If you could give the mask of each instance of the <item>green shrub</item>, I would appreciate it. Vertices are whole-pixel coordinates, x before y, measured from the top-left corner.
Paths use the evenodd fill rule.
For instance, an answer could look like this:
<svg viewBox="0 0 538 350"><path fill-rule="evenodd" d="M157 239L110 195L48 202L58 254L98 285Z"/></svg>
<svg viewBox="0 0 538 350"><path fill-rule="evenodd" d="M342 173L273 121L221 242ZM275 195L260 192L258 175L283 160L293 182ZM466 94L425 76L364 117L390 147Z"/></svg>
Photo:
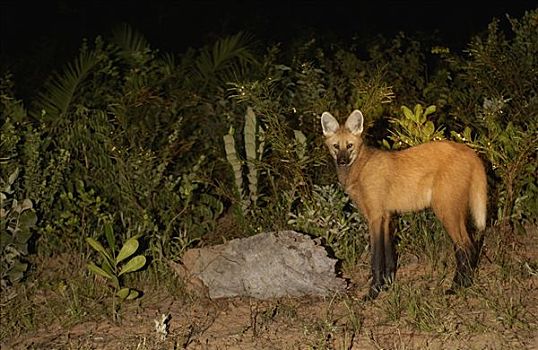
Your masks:
<svg viewBox="0 0 538 350"><path fill-rule="evenodd" d="M146 263L146 257L143 255L137 255L133 257L139 247L138 237L132 237L125 241L121 248L117 250L115 237L112 225L111 223L104 223L104 234L108 247L106 248L98 241L90 237L86 237L86 241L101 257L101 264L98 265L93 262L88 263L88 269L96 275L103 277L109 281L114 293L112 307L112 313L115 320L119 320L116 299L121 303L127 300L135 299L141 294L137 290L124 286L123 280L124 274L135 272L143 268Z"/></svg>
<svg viewBox="0 0 538 350"><path fill-rule="evenodd" d="M536 145L538 138L538 76L535 71L538 64L538 40L535 34L538 29L538 8L525 13L521 19L508 18L512 30L507 33L500 30L499 20L493 20L484 34L473 38L469 46L467 59L461 62L461 68L455 76L456 83L463 86L454 92L453 107L453 115L473 130L465 140L482 153L492 168L495 179L491 182L490 194L495 212L493 216L494 222L504 229L512 227L520 227L526 222L535 222L538 215L536 171L537 156Z"/></svg>
<svg viewBox="0 0 538 350"><path fill-rule="evenodd" d="M19 173L18 168L6 179L0 178L0 254L0 288L4 288L15 283L20 281L24 278L29 266L26 260L29 253L29 242L33 232L32 230L37 222L37 217L30 199L26 199L19 201L13 197L15 191L13 187Z"/></svg>
<svg viewBox="0 0 538 350"><path fill-rule="evenodd" d="M391 119L391 123L395 126L390 130L391 135L389 138L393 143L392 148L386 140L383 140L383 144L386 148L393 149L398 149L404 147L410 147L431 141L444 139L443 128L441 127L436 127L433 121L426 119L436 111L436 106L432 105L424 109L422 105L416 104L413 111L406 106L402 106L402 111L403 117Z"/></svg>
<svg viewBox="0 0 538 350"><path fill-rule="evenodd" d="M210 190L212 166L222 153L210 145L224 134L212 134L220 128L206 126L215 114L206 108L214 103L217 82L211 79L218 77L218 84L237 67L254 63L243 36L239 35L215 43L218 51L202 49L192 59L176 64L172 58L152 49L142 36L128 27L123 27L114 32L110 41L98 37L92 45L85 41L77 58L62 71L53 75L32 105L30 118L18 104L7 97L3 99L5 109L27 125L27 131L12 127L5 137L14 134L9 146L15 153L10 162L21 167L24 180L19 187L35 199L36 209L43 220L39 230L40 248L50 252L85 249L80 238L97 229L103 217L120 214L129 232L145 232L150 246L159 258L184 250L186 246L178 247L176 238L183 237L180 241L188 245L215 228L216 219L223 211L222 199ZM211 86L200 91L202 81Z"/></svg>
<svg viewBox="0 0 538 350"><path fill-rule="evenodd" d="M139 33L127 26L120 26L110 35L83 42L79 54L62 70L52 75L27 110L14 96L12 79L8 74L0 82L0 111L5 121L1 128L0 157L0 177L6 179L18 168L21 172L12 185L12 199L29 199L40 222L35 228L38 252L86 251L87 247L80 237L91 236L107 217L116 217L123 227L116 232L118 241L142 233L153 262L179 258L184 251L218 229L220 218L241 206L240 215L231 215L245 233L293 227L326 239L340 257L352 262L367 243L350 232L362 227L361 220L353 216L345 195L326 185L337 181L322 141L319 117L326 109L342 117L357 107L367 115L367 140L394 149L449 137L473 146L490 165L490 198L497 210L492 223L508 229L526 223L536 223L537 211L536 157L538 101L536 18L538 11L533 9L520 19L509 19L512 31L505 34L495 20L484 34L474 38L463 55L401 33L360 48L340 44L324 45L313 39L289 46L273 45L262 51L253 50L253 37L241 33L222 38L209 45L175 56L159 52ZM438 230L427 225L426 214L399 220L400 232ZM244 115L248 107L254 112L256 125ZM231 160L231 139L236 158Z"/></svg>
<svg viewBox="0 0 538 350"><path fill-rule="evenodd" d="M296 209L289 213L289 223L292 228L300 232L304 232L313 236L322 238L324 244L331 248L337 258L341 259L350 266L356 263L361 254L367 249L368 243L368 225L360 215L347 196L335 185L319 186L315 185L311 197L302 198Z"/></svg>

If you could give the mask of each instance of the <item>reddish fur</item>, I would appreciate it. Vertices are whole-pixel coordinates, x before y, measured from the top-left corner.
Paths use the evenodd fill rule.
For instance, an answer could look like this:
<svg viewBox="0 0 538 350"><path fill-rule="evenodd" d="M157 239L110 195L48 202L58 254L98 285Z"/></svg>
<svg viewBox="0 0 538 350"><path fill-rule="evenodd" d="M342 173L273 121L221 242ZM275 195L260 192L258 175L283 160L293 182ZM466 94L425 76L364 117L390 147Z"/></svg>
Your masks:
<svg viewBox="0 0 538 350"><path fill-rule="evenodd" d="M471 242L465 227L465 221L470 208L475 220L475 225L482 230L485 224L486 174L481 161L471 149L464 145L448 141L439 141L424 144L397 152L386 152L369 148L363 145L361 151L350 167L337 167L338 176L346 191L359 208L368 221L375 223L383 217L395 212L409 212L431 207L444 225L454 242L461 247L468 247ZM343 137L340 132L337 137Z"/></svg>
<svg viewBox="0 0 538 350"><path fill-rule="evenodd" d="M361 139L362 125L362 113L360 118L360 130L353 133L347 128L332 124L327 129L337 127L326 132L326 143L335 160L341 155L349 156L352 160L350 165L337 165L338 177L346 192L360 209L369 223L372 243L380 235L385 235L385 243L390 239L389 222L391 215L396 212L412 212L431 207L444 226L456 246L466 252L471 252L473 248L473 241L466 228L467 215L471 211L476 228L481 230L485 229L487 184L484 166L474 151L465 145L449 141L435 141L413 147L400 151L383 151L367 147ZM345 148L349 144L353 146L349 149Z"/></svg>

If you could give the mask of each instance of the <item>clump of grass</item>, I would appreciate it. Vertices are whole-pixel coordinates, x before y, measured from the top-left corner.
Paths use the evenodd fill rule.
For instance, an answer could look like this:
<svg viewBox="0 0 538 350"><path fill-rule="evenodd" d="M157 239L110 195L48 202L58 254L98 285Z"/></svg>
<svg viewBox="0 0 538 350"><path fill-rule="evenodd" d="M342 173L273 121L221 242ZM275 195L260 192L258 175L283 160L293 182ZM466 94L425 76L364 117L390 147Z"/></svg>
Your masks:
<svg viewBox="0 0 538 350"><path fill-rule="evenodd" d="M351 349L356 339L362 332L364 323L364 316L361 311L364 307L364 303L349 296L335 296L326 303L324 311L320 317L314 320L305 321L304 328L304 336L309 339L308 346L309 349Z"/></svg>
<svg viewBox="0 0 538 350"><path fill-rule="evenodd" d="M520 331L529 330L532 324L536 326L538 319L533 313L532 305L536 305L536 297L532 292L534 289L533 284L529 282L530 275L525 278L521 278L521 270L509 268L504 264L497 267L496 271L489 274L487 278L482 278L476 286L472 288L469 294L478 302L480 307L486 312L491 315L487 324L490 327L500 327L504 330Z"/></svg>
<svg viewBox="0 0 538 350"><path fill-rule="evenodd" d="M81 322L100 317L106 313L102 302L106 294L106 286L95 281L85 273L82 259L76 256L67 258L64 256L52 262L42 262L36 265L44 264L36 273L36 278L25 283L15 285L9 290L2 291L0 302L0 341L18 334L23 334L38 329L44 325L50 325L56 323L63 327L67 327Z"/></svg>
<svg viewBox="0 0 538 350"><path fill-rule="evenodd" d="M408 325L415 329L420 331L441 333L445 332L451 328L448 324L453 320L450 316L448 303L441 289L431 289L417 285L397 282L391 287L386 296L381 302L381 309L389 322Z"/></svg>

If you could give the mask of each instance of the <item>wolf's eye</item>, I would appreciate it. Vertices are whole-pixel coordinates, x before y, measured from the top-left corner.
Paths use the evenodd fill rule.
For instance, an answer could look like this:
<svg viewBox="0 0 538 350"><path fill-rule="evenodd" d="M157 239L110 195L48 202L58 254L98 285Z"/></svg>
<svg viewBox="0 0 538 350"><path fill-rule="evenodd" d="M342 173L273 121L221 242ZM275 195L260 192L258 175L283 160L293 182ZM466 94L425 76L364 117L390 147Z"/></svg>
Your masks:
<svg viewBox="0 0 538 350"><path fill-rule="evenodd" d="M338 150L339 148L339 144L333 144L333 147Z"/></svg>
<svg viewBox="0 0 538 350"><path fill-rule="evenodd" d="M352 143L348 143L346 146L346 147L348 150L352 148L353 146L353 144Z"/></svg>

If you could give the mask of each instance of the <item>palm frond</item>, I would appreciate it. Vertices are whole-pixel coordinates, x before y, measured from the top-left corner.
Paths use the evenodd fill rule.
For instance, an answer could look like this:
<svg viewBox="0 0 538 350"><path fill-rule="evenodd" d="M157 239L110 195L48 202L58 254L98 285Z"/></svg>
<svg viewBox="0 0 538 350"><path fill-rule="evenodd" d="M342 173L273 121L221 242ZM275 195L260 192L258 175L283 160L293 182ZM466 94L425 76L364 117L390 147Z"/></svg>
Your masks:
<svg viewBox="0 0 538 350"><path fill-rule="evenodd" d="M144 52L150 47L149 43L143 35L139 32L127 24L124 23L113 29L112 34L111 41L117 45L126 53Z"/></svg>
<svg viewBox="0 0 538 350"><path fill-rule="evenodd" d="M160 62L162 62L163 70L166 74L166 75L171 76L176 69L176 65L175 58L172 54L166 53L160 58Z"/></svg>
<svg viewBox="0 0 538 350"><path fill-rule="evenodd" d="M240 33L220 39L211 47L207 47L201 50L200 55L195 64L197 70L201 77L206 80L214 78L217 74L223 76L238 75L240 69L252 63L256 63L256 60L251 50L252 40L252 36L241 32Z"/></svg>
<svg viewBox="0 0 538 350"><path fill-rule="evenodd" d="M61 73L55 73L49 81L44 86L44 91L39 94L30 113L38 119L49 122L57 123L64 120L75 97L77 90L80 86L91 70L95 67L99 60L95 51L87 49L82 51L77 58L73 62L68 64Z"/></svg>

